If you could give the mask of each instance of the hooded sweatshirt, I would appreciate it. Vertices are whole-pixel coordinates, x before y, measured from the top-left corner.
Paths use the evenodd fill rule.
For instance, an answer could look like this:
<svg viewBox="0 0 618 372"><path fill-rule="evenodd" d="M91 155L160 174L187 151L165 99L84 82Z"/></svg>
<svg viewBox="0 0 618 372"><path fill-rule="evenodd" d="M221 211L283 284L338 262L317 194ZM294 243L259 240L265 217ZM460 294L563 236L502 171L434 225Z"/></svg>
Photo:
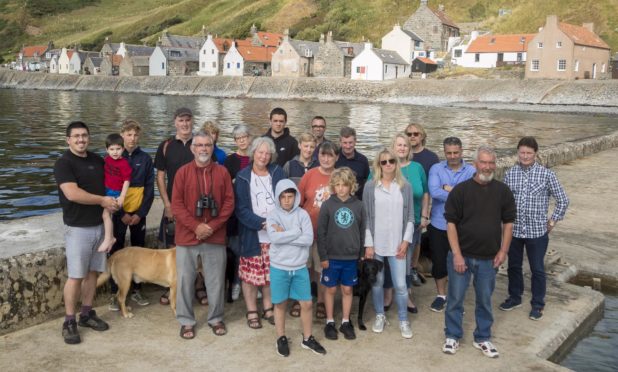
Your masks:
<svg viewBox="0 0 618 372"><path fill-rule="evenodd" d="M358 260L364 252L364 238L367 220L367 217L363 203L352 194L347 200L343 201L334 193L330 198L323 203L320 209L318 221L317 234L317 244L320 261L326 261L330 259L343 260Z"/></svg>
<svg viewBox="0 0 618 372"><path fill-rule="evenodd" d="M274 267L283 270L297 270L306 266L313 240L313 229L309 215L304 209L300 208L300 194L294 182L288 179L284 179L277 183L275 191L275 202L276 208L270 212L267 218L267 230L271 243L269 252L270 260L270 264ZM289 211L284 210L281 206L279 197L286 189L295 189L296 193L293 208ZM285 230L278 233L272 225L279 225Z"/></svg>

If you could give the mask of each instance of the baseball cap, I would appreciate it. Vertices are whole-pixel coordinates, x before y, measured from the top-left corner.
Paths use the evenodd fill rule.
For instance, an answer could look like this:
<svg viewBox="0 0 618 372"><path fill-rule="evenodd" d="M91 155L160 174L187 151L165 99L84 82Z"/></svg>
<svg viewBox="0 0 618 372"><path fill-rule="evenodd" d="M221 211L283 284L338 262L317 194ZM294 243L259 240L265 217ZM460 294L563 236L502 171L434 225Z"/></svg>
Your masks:
<svg viewBox="0 0 618 372"><path fill-rule="evenodd" d="M181 116L193 116L192 111L188 108L184 107L180 107L182 108L179 108L175 111L174 118Z"/></svg>

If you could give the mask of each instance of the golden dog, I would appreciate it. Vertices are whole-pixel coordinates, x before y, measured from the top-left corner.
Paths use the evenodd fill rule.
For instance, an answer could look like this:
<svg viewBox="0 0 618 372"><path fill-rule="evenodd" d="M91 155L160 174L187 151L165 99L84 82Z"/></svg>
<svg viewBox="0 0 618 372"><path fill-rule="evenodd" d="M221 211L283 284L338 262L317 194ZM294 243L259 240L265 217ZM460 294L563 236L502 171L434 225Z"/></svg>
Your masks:
<svg viewBox="0 0 618 372"><path fill-rule="evenodd" d="M151 249L139 247L126 247L113 254L107 261L107 270L99 275L97 282L97 287L106 283L111 276L118 285L118 290L117 297L121 312L123 317L132 319L133 315L127 307L125 303L131 284L132 280L138 283L143 282L147 282L170 288L169 300L172 309L176 314L176 291L177 287L176 260L176 248L166 249Z"/></svg>

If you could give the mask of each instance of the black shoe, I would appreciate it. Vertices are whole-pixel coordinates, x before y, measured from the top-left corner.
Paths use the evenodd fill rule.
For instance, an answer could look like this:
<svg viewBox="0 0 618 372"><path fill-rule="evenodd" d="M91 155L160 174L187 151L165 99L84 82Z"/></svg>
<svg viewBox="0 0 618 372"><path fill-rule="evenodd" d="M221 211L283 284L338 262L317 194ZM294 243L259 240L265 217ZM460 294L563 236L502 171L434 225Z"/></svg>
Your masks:
<svg viewBox="0 0 618 372"><path fill-rule="evenodd" d="M104 321L97 316L95 310L91 309L87 315L80 315L78 325L84 327L88 327L93 329L97 331L104 331L109 329L109 325Z"/></svg>
<svg viewBox="0 0 618 372"><path fill-rule="evenodd" d="M326 354L326 351L316 339L312 336L311 336L305 342L304 337L301 346L306 349L308 349L312 351L317 354Z"/></svg>
<svg viewBox="0 0 618 372"><path fill-rule="evenodd" d="M341 324L339 331L344 334L345 339L350 340L354 340L356 337L353 325L350 321Z"/></svg>
<svg viewBox="0 0 618 372"><path fill-rule="evenodd" d="M63 324L62 333L64 340L65 344L78 344L82 341L78 330L76 321L74 320L65 321Z"/></svg>
<svg viewBox="0 0 618 372"><path fill-rule="evenodd" d="M328 322L325 327L324 330L325 337L330 340L337 340L338 338L338 333L334 322Z"/></svg>
<svg viewBox="0 0 618 372"><path fill-rule="evenodd" d="M277 347L277 353L282 356L287 358L290 354L288 340L286 336L282 336L278 338L276 343Z"/></svg>

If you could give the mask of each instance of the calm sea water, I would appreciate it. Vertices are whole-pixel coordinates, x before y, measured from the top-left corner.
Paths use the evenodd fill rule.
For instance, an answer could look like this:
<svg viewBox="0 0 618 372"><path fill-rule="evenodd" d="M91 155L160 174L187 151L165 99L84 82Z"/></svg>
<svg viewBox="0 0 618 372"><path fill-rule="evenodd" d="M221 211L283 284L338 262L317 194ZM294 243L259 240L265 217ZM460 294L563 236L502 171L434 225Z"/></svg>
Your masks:
<svg viewBox="0 0 618 372"><path fill-rule="evenodd" d="M222 133L219 145L232 150L231 132L234 125L244 123L250 126L255 134L263 134L268 128L268 114L273 107L282 106L288 113L288 124L294 136L309 129L309 120L316 115L323 115L328 121L327 137L335 140L340 127L348 125L354 127L358 134L358 148L371 158L376 151L389 143L392 136L413 121L425 124L429 134L427 146L434 150L439 149L443 137L454 135L463 139L465 149L471 150L481 143L488 143L496 147L500 153L511 153L522 135L535 135L543 146L618 131L618 121L616 116L521 112L517 111L430 107L389 104L329 103L248 99L219 99L215 98L61 91L36 91L0 89L0 221L56 212L59 208L56 188L53 177L53 163L66 148L64 130L71 120L81 120L90 125L92 135L90 149L103 154L104 138L110 133L118 131L119 123L126 118L134 118L141 122L144 128L141 140L142 148L153 155L159 142L173 133L173 112L177 107L186 106L194 111L196 126L207 120L216 120L220 125Z"/></svg>

